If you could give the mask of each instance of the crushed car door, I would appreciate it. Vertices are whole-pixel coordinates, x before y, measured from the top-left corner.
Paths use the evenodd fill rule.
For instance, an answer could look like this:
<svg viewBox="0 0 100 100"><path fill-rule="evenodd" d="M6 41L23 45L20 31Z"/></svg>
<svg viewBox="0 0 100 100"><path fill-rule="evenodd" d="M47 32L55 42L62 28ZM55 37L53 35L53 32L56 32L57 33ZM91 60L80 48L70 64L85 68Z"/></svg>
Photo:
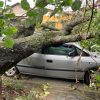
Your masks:
<svg viewBox="0 0 100 100"><path fill-rule="evenodd" d="M39 76L42 75L44 76L45 72L44 71L45 66L44 68L44 55L39 53L35 53L33 54L27 58L18 63L18 65L17 65L19 70L23 73L27 74L26 73L28 74L39 75Z"/></svg>

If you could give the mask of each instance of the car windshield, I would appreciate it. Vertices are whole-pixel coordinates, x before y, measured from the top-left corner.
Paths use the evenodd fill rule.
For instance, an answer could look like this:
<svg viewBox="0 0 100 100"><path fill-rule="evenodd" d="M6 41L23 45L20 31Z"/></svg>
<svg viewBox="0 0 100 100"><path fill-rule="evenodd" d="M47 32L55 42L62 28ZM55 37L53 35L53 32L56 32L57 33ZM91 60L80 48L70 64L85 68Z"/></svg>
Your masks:
<svg viewBox="0 0 100 100"><path fill-rule="evenodd" d="M74 43L76 47L77 47L82 50L83 48L83 52L84 51L89 54L90 54L90 51L85 48L84 49L81 45L80 47L80 43Z"/></svg>

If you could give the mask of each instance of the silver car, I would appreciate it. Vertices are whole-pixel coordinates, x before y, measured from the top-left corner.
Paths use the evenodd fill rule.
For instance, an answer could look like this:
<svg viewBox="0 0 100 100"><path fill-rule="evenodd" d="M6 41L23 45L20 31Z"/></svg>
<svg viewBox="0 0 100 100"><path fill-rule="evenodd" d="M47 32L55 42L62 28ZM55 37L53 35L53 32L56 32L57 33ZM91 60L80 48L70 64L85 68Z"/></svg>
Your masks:
<svg viewBox="0 0 100 100"><path fill-rule="evenodd" d="M95 55L94 55L88 51L84 49L76 43L66 43L59 45L55 45L43 46L43 47L39 53L35 53L19 62L16 66L12 68L5 73L8 76L13 76L18 72L23 73L21 74L26 74L42 76L49 77L59 78L74 79L77 77L77 79L82 80L84 79L85 83L89 84L90 82L90 77L91 71L89 70L96 70L100 64L100 57Z"/></svg>

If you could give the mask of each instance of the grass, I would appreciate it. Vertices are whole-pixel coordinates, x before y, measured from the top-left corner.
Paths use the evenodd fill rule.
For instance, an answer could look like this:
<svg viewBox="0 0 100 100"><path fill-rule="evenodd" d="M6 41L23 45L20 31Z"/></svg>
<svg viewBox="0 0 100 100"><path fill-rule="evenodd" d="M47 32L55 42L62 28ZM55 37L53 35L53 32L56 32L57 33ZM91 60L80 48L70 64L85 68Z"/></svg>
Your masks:
<svg viewBox="0 0 100 100"><path fill-rule="evenodd" d="M4 87L7 88L13 89L16 90L21 90L25 87L24 86L20 81L13 79L15 80L11 79L7 78L9 79L4 79L2 82Z"/></svg>
<svg viewBox="0 0 100 100"><path fill-rule="evenodd" d="M34 97L34 100L43 100L43 98L44 98L49 94L48 89L48 84L47 83L45 84L39 84L32 86L34 85L30 86L28 85L32 85L30 83L28 84L24 83L23 80L18 80L14 78L10 78L4 77L2 78L3 82L2 80L3 86L3 96L6 97L6 100L33 100Z"/></svg>
<svg viewBox="0 0 100 100"><path fill-rule="evenodd" d="M96 79L97 83L100 83L100 75L96 75Z"/></svg>

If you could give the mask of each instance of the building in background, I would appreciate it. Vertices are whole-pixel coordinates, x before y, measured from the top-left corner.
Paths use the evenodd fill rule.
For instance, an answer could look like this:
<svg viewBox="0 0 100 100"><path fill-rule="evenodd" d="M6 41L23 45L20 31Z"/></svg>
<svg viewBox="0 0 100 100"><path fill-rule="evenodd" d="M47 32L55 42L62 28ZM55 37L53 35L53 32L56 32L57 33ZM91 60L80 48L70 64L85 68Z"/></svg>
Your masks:
<svg viewBox="0 0 100 100"><path fill-rule="evenodd" d="M48 13L43 16L43 20L42 23L48 23L46 22L50 23L48 22L53 23L54 23L54 27L60 29L64 28L63 27L63 23L72 19L73 15L77 14L74 12L73 11L71 8L72 7L63 7L63 14L59 13L54 15L55 16L50 17L50 15L53 11L55 9L55 5L47 5L46 8L48 9ZM12 9L16 16L17 16L23 19L27 18L26 13L26 11L22 9L20 3L15 3L17 4L12 5ZM100 0L96 0L95 4L97 8L100 8ZM85 2L87 1L83 0L82 6L84 10L84 6L86 3ZM91 2L90 3L91 5Z"/></svg>
<svg viewBox="0 0 100 100"><path fill-rule="evenodd" d="M97 0L95 5L96 5L97 8L100 9L100 0Z"/></svg>
<svg viewBox="0 0 100 100"><path fill-rule="evenodd" d="M42 23L48 23L46 22L54 23L54 27L60 29L63 27L63 22L70 20L72 17L73 12L72 12L71 8L66 9L68 8L64 8L64 10L63 14L55 14L54 16L50 17L50 15L53 11L55 8L55 6L53 5L48 5L46 8L48 9L48 13L43 16L43 20ZM12 5L12 9L13 13L15 13L16 16L22 18L23 19L27 18L26 13L26 11L22 9L20 3L15 3L17 4Z"/></svg>
<svg viewBox="0 0 100 100"><path fill-rule="evenodd" d="M17 3L11 6L12 8L12 12L15 13L16 16L24 18L25 16L26 18L26 11L22 9L20 3Z"/></svg>

